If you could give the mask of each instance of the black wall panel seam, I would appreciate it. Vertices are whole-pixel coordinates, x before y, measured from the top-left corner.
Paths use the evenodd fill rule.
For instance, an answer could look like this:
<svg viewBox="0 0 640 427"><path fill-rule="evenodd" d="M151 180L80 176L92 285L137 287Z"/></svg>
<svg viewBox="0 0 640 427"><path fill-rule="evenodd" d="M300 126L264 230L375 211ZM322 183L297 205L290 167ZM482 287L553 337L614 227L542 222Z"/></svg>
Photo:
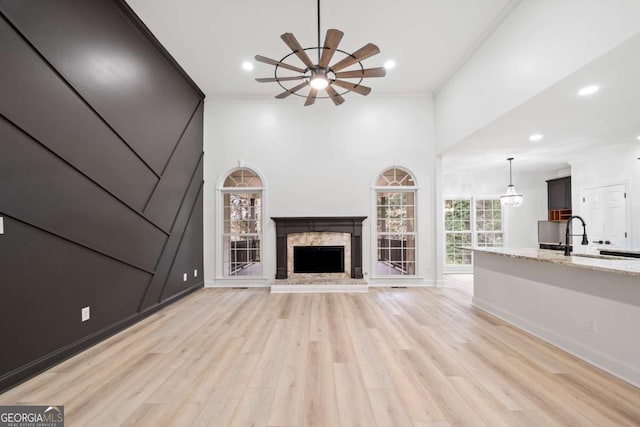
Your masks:
<svg viewBox="0 0 640 427"><path fill-rule="evenodd" d="M0 212L1 215L46 233L73 244L87 250L111 259L135 269L139 270L151 275L155 275L155 271L152 271L116 256L105 251L99 250L81 242L73 240L41 226L32 223L22 218L17 217L8 212Z"/></svg>
<svg viewBox="0 0 640 427"><path fill-rule="evenodd" d="M82 102L99 118L136 157L155 175L158 180L161 178L160 174L154 170L144 158L138 154L104 117L95 109L93 107L59 71L46 58L16 26L0 11L0 15L7 23L33 50L38 56L52 71L55 75L59 77Z"/></svg>
<svg viewBox="0 0 640 427"><path fill-rule="evenodd" d="M174 230L177 219L182 211L185 200L193 183L196 174L202 162L204 152L202 152L198 162L187 187L184 193L178 209L178 211L171 226L171 232L172 234L177 230ZM150 290L154 277L150 277L145 293L138 307L138 311L141 311ZM156 262L154 276L158 270L159 265L162 260L165 251L170 239L166 239L166 240ZM187 229L195 204L191 209L189 216L185 224L185 228L182 231L182 236ZM199 189L194 201L196 203L200 193L204 181L202 181ZM182 238L179 243L171 265L175 262L175 257L177 254ZM164 290L164 283L163 285L162 293ZM169 270L167 274L171 273L169 268Z"/></svg>
<svg viewBox="0 0 640 427"><path fill-rule="evenodd" d="M154 198L157 190L163 178L167 168L171 161L185 134L202 103L201 99L197 104L195 109L191 115L173 148L162 170L160 179L156 183L147 200L143 208L142 212L146 212L149 205Z"/></svg>
<svg viewBox="0 0 640 427"><path fill-rule="evenodd" d="M199 199L202 193L204 181L202 181L192 207L191 208L185 227L182 231L180 239L170 265L167 276L164 281L160 295L159 303L161 302L165 292L169 277L174 267L176 259L182 245L183 240L192 218L195 208L198 204Z"/></svg>
<svg viewBox="0 0 640 427"><path fill-rule="evenodd" d="M172 232L174 227L187 194L190 187L200 166L203 162L204 152L202 152L195 166L188 184L184 192L179 206L172 222L170 229Z"/></svg>
<svg viewBox="0 0 640 427"><path fill-rule="evenodd" d="M163 233L168 237L170 233L146 217L145 218L144 214L133 207L125 201L121 199L115 194L79 169L47 146L24 129L0 112L0 116L9 123L40 146L55 156L55 157L81 175L86 179L90 181L103 191L110 195L110 196L133 212L138 216Z"/></svg>
<svg viewBox="0 0 640 427"><path fill-rule="evenodd" d="M131 22L137 30L141 32L144 37L151 42L151 43L169 63L189 84L198 96L199 98L204 99L205 95L199 87L162 44L155 36L145 24L124 0L112 0Z"/></svg>
<svg viewBox="0 0 640 427"><path fill-rule="evenodd" d="M195 108L189 118L173 148L162 170L161 175L161 179L165 174L167 169L172 159L183 139L184 135L192 122L202 103L203 103L201 99L197 104Z"/></svg>

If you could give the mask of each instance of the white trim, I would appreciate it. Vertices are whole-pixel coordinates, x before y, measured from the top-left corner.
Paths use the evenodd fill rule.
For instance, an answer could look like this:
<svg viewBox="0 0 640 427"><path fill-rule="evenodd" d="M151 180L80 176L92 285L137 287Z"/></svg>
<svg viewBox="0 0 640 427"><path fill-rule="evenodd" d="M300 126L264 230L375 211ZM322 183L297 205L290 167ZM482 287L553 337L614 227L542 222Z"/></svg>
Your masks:
<svg viewBox="0 0 640 427"><path fill-rule="evenodd" d="M394 286L401 287L428 287L436 285L437 281L433 279L426 279L422 277L410 276L394 277L396 276L390 276L386 277L382 277L372 278L369 281L369 287L390 287Z"/></svg>
<svg viewBox="0 0 640 427"><path fill-rule="evenodd" d="M287 285L271 285L271 293L369 293L368 285L364 284L365 285L346 284L342 285L325 285L327 284L311 285L308 284L302 285L285 284Z"/></svg>
<svg viewBox="0 0 640 427"><path fill-rule="evenodd" d="M479 233L494 233L497 231L487 232L478 232L476 229L476 202L479 200L500 200L500 196L492 195L460 195L452 196L444 195L440 203L440 207L442 214L442 231L441 238L443 243L442 248L443 253L442 266L444 274L459 273L472 273L473 269L473 253L471 253L471 263L467 265L446 264L447 257L446 248L446 238L447 234L466 233L471 234L471 246L477 246L477 237ZM447 231L445 225L444 200L468 200L470 203L470 231ZM501 221L502 247L507 247L507 230L508 228L506 210L501 205Z"/></svg>
<svg viewBox="0 0 640 427"><path fill-rule="evenodd" d="M377 191L396 192L411 192L415 195L413 204L414 212L413 216L414 230L409 234L414 236L415 266L415 274L402 276L402 280L421 280L422 270L426 266L422 266L420 260L420 254L421 236L419 230L419 220L420 216L419 201L421 197L420 190L415 174L408 168L400 165L400 161L395 161L383 168L375 176L372 184L370 188L370 258L371 280L381 279L384 280L391 279L398 280L392 276L381 276L377 275L377 249L378 239L377 224L378 220L377 213ZM376 182L381 175L386 171L392 168L399 169L409 174L415 185L413 186L377 186Z"/></svg>
<svg viewBox="0 0 640 427"><path fill-rule="evenodd" d="M267 213L267 185L265 177L259 168L240 159L237 166L230 169L218 176L216 182L215 198L216 202L215 211L215 258L214 262L215 268L215 283L227 280L234 280L234 285L225 285L221 287L230 287L245 286L239 284L248 280L250 284L256 281L266 281L264 258L264 250L265 218L268 218ZM243 277L235 279L238 276L224 276L224 256L223 249L224 223L224 211L223 194L227 192L245 193L252 192L256 192L260 193L261 203L261 219L260 246L261 276L253 276L249 279ZM240 169L248 169L255 173L261 181L262 188L250 187L223 187L224 182L229 175ZM211 286L220 286L216 284Z"/></svg>
<svg viewBox="0 0 640 427"><path fill-rule="evenodd" d="M388 164L382 168L374 178L370 188L418 188L418 182L416 177L414 173L410 169L400 165L400 162L397 160ZM393 187L385 186L379 187L375 185L378 179L383 173L392 168L400 169L409 174L413 181L414 186L398 187Z"/></svg>
<svg viewBox="0 0 640 427"><path fill-rule="evenodd" d="M240 287L257 288L261 288L270 287L271 285L268 280L264 278L254 279L248 279L240 280L225 278L223 279L209 280L205 281L205 287L210 288L236 288Z"/></svg>
<svg viewBox="0 0 640 427"><path fill-rule="evenodd" d="M238 160L238 166L229 169L225 172L219 175L216 180L216 189L220 190L224 189L223 184L227 177L232 173L240 169L248 169L256 173L261 181L263 190L266 189L267 185L264 175L257 167L242 160ZM236 187L241 189L245 187ZM227 187L230 188L237 188L235 187Z"/></svg>
<svg viewBox="0 0 640 427"><path fill-rule="evenodd" d="M613 375L622 379L637 387L640 387L640 371L629 365L607 354L586 347L566 337L510 312L501 309L492 304L473 296L472 301L472 305L501 319L557 347L595 366L608 372Z"/></svg>

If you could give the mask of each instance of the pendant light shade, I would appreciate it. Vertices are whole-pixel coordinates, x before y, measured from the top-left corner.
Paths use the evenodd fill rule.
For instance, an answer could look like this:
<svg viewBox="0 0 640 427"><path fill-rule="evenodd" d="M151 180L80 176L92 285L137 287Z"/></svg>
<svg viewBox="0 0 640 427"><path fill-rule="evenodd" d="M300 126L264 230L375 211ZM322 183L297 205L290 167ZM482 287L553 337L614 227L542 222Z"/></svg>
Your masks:
<svg viewBox="0 0 640 427"><path fill-rule="evenodd" d="M518 207L522 205L523 201L523 195L517 193L515 188L512 183L512 163L513 157L507 159L509 162L509 167L510 175L509 184L506 191L505 195L500 196L501 205L511 207Z"/></svg>

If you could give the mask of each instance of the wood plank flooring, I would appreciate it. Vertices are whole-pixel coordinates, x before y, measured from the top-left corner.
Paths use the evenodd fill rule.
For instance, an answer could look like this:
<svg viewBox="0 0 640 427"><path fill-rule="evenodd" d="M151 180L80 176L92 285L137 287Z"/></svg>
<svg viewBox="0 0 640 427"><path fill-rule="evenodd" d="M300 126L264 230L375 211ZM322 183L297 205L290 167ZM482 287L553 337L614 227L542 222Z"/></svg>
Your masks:
<svg viewBox="0 0 640 427"><path fill-rule="evenodd" d="M640 426L640 390L470 306L470 276L448 276L446 288L407 289L375 288L368 294L271 294L265 289L203 289L125 331L0 396L0 404L64 404L67 426L411 426L415 427L486 426Z"/></svg>

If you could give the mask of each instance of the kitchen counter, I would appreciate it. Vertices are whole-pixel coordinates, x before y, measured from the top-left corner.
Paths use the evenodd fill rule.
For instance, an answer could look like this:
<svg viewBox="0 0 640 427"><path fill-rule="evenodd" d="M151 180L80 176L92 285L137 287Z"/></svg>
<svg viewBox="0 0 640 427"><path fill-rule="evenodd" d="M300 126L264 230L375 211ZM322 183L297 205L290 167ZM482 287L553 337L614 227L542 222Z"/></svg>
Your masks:
<svg viewBox="0 0 640 427"><path fill-rule="evenodd" d="M480 247L460 247L463 249L478 252L483 252L495 254L508 257L534 260L542 262L546 262L574 267L636 276L640 276L640 259L618 257L612 256L585 255L573 254L567 257L561 252L553 250L538 249L532 248L502 248Z"/></svg>
<svg viewBox="0 0 640 427"><path fill-rule="evenodd" d="M640 343L636 326L640 324L640 259L590 255L581 256L577 255L564 256L562 252L529 248L504 248L466 247L473 252L474 290L473 305L539 337L635 385L640 387Z"/></svg>

